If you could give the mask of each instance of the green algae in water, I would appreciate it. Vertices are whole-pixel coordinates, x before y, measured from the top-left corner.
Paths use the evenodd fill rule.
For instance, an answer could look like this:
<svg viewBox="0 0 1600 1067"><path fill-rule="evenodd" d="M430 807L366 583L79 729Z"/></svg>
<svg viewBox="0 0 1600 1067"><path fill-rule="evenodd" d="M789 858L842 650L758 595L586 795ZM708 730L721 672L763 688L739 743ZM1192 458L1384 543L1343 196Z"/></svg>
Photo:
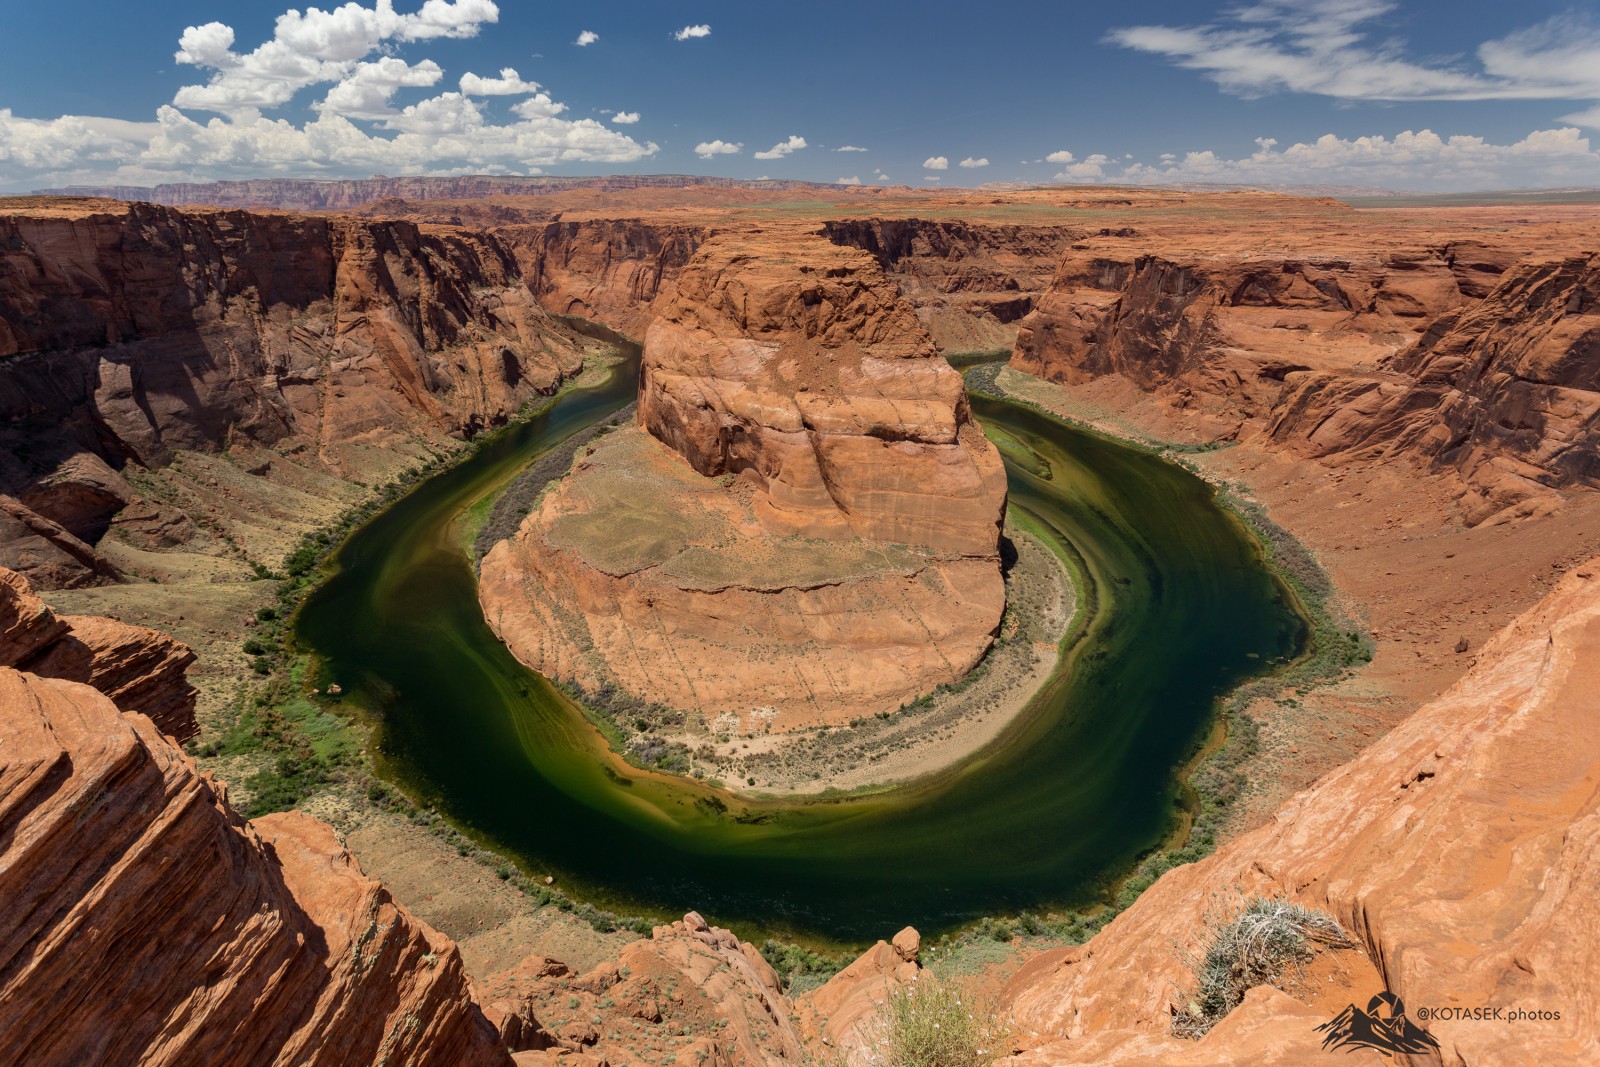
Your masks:
<svg viewBox="0 0 1600 1067"><path fill-rule="evenodd" d="M1249 535L1215 500L1210 486L1174 464L1006 401L974 396L973 407L1006 456L1012 506L1079 563L1086 606L1082 635L1029 707L999 739L963 764L900 789L817 800L749 800L699 782L626 767L610 752L597 728L549 682L518 664L488 629L478 604L473 569L454 526L459 515L569 435L626 405L635 391L637 348L604 388L564 395L546 414L506 432L461 465L429 479L355 533L332 560L332 574L298 616L296 638L378 725L379 769L413 794L540 873L555 872L568 892L617 911L669 915L693 908L744 931L850 943L883 936L910 922L931 935L988 915L1090 904L1181 822L1180 770L1211 727L1217 697L1273 660L1297 654L1305 627Z"/></svg>

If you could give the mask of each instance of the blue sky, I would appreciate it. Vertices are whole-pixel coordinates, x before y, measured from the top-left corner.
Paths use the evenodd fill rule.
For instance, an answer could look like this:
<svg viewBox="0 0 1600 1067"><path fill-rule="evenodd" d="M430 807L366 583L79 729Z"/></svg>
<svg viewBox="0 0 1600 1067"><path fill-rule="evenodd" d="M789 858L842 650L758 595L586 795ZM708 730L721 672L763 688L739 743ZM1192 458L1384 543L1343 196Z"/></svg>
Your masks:
<svg viewBox="0 0 1600 1067"><path fill-rule="evenodd" d="M10 6L0 19L9 48L0 72L0 193L73 183L140 183L262 176L361 177L376 173L695 173L954 186L993 181L1335 183L1438 189L1600 185L1600 3L1398 3L1391 0L1256 0L1227 4L1126 1L1118 4L820 1L800 7L728 2L555 4L512 0L361 0L321 9L260 2L58 0Z"/></svg>

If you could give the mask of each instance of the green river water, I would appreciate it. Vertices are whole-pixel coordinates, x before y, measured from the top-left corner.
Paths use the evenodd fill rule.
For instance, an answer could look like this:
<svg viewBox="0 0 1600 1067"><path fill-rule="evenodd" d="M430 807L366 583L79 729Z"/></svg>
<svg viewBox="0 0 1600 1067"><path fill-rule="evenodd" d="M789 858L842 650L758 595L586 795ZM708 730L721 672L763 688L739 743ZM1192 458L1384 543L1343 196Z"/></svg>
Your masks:
<svg viewBox="0 0 1600 1067"><path fill-rule="evenodd" d="M673 916L691 908L740 931L847 943L887 936L908 923L933 934L985 916L1095 902L1144 854L1170 836L1183 820L1182 770L1214 725L1216 699L1246 677L1300 651L1306 626L1253 539L1199 478L1156 456L1058 422L1022 405L974 396L974 409L1005 455L1013 512L1075 560L1088 610L1064 663L1009 730L987 749L949 771L892 791L828 800L747 800L695 781L627 768L579 710L542 677L517 663L486 627L458 523L465 509L508 482L542 452L632 399L639 355L634 347L606 386L564 394L547 412L498 436L463 463L430 478L351 535L297 618L296 641L376 724L379 772L539 875L553 871L566 892L623 913Z"/></svg>

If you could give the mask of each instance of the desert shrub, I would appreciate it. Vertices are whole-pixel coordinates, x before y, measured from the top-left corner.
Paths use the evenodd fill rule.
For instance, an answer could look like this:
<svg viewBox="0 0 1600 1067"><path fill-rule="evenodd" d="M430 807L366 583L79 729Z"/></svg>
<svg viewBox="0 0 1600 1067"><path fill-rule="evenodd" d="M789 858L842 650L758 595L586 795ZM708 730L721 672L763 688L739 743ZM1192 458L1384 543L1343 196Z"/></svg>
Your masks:
<svg viewBox="0 0 1600 1067"><path fill-rule="evenodd" d="M1188 1006L1174 1017L1173 1032L1178 1036L1199 1038L1242 1002L1246 991L1258 985L1275 983L1289 967L1297 967L1313 955L1312 943L1348 948L1354 942L1338 923L1328 914L1280 899L1253 897L1236 917L1225 923L1211 922L1213 932L1204 955L1195 962L1196 991Z"/></svg>
<svg viewBox="0 0 1600 1067"><path fill-rule="evenodd" d="M990 1003L960 985L940 981L927 972L922 972L914 983L891 992L865 1031L873 1063L885 1067L982 1067L1012 1053L1010 1024Z"/></svg>
<svg viewBox="0 0 1600 1067"><path fill-rule="evenodd" d="M766 938L759 951L778 975L786 993L793 996L821 985L846 965L846 959L817 952L800 945Z"/></svg>

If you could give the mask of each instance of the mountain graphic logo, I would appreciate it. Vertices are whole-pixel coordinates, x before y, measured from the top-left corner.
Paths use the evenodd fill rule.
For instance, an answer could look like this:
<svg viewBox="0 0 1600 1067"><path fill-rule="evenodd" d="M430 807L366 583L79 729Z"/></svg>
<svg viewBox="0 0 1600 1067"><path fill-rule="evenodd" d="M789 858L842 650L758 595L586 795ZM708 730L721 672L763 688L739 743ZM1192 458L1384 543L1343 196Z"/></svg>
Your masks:
<svg viewBox="0 0 1600 1067"><path fill-rule="evenodd" d="M1321 1045L1325 1050L1369 1048L1387 1056L1397 1053L1415 1053L1438 1048L1438 1042L1433 1036L1407 1018L1403 1002L1396 994L1385 991L1371 997L1364 1011L1350 1004L1331 1021L1316 1028L1318 1032L1326 1032Z"/></svg>

